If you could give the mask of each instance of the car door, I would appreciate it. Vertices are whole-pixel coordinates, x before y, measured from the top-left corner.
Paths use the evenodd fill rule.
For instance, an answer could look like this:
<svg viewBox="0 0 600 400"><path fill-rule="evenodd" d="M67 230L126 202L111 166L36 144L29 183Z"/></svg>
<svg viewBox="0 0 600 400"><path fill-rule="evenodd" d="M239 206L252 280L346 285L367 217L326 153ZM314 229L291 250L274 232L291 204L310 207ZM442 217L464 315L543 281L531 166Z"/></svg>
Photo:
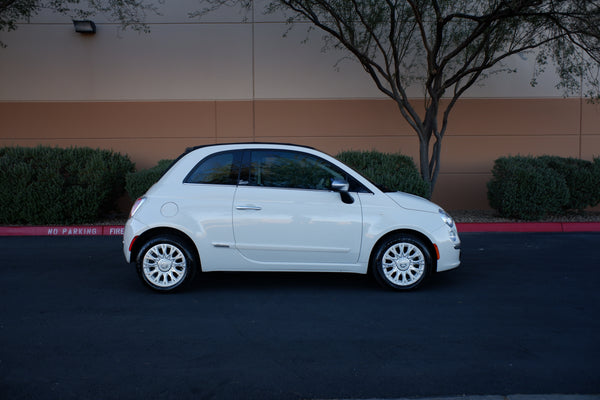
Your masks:
<svg viewBox="0 0 600 400"><path fill-rule="evenodd" d="M268 263L276 263L276 269L335 270L335 264L355 264L359 257L362 235L362 215L359 197L355 195L355 201L350 205L341 201L340 194L331 190L332 179L345 179L344 172L329 162L311 154L294 151L274 150L248 150L244 156L244 170L248 180L242 179L234 195L233 210L233 226L236 248L247 259L255 263L265 263L265 269L269 269Z"/></svg>

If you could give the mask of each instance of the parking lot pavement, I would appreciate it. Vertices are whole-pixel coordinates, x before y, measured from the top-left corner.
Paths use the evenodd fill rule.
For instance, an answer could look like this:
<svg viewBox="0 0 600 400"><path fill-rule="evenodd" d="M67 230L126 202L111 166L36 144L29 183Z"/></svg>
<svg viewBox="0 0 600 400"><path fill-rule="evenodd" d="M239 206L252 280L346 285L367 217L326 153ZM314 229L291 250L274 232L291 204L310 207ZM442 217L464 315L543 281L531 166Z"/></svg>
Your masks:
<svg viewBox="0 0 600 400"><path fill-rule="evenodd" d="M200 274L188 290L172 295L155 294L142 286L133 267L124 263L119 237L0 237L0 399L110 399L133 398L156 399L343 399L598 400L597 396L543 395L474 396L479 394L532 393L596 394L600 392L600 258L598 233L472 233L463 235L463 264L455 270L438 274L420 290L401 294L382 289L366 276L341 274L259 273Z"/></svg>

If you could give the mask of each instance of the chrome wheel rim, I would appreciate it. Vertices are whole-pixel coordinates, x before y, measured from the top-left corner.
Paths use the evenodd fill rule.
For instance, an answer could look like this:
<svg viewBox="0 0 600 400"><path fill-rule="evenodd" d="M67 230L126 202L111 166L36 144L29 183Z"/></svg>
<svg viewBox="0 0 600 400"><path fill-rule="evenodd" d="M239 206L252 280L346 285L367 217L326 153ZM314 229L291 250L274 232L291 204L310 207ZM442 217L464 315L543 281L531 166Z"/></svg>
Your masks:
<svg viewBox="0 0 600 400"><path fill-rule="evenodd" d="M186 258L180 249L173 245L166 243L161 243L150 248L146 253L143 260L143 272L145 277L149 282L158 287L165 288L172 287L178 285L185 277L187 266Z"/></svg>
<svg viewBox="0 0 600 400"><path fill-rule="evenodd" d="M423 276L425 272L425 257L422 251L416 246L410 243L405 243L397 243L389 247L385 252L382 258L382 269L386 279L395 285L402 286L409 286L419 281Z"/></svg>

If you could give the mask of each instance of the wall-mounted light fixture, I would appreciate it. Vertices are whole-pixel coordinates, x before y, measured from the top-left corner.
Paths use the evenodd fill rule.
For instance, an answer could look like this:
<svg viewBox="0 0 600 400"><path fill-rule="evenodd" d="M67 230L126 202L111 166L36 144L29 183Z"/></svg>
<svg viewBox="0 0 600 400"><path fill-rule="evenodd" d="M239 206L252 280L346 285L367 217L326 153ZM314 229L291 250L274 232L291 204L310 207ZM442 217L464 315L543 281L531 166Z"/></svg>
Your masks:
<svg viewBox="0 0 600 400"><path fill-rule="evenodd" d="M74 27L76 32L84 34L92 34L96 33L96 26L94 22L90 20L73 20Z"/></svg>

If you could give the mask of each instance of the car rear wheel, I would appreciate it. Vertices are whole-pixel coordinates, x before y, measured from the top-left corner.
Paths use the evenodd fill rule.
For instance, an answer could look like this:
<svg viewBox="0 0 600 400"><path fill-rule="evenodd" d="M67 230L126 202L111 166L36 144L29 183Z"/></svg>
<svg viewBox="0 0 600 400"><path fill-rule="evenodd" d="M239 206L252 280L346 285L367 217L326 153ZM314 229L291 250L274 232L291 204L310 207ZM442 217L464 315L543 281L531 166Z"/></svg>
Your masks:
<svg viewBox="0 0 600 400"><path fill-rule="evenodd" d="M140 250L137 260L137 268L138 274L143 283L154 290L166 292L175 290L181 287L192 279L195 269L195 261L190 250L184 240L176 236L170 235L166 235L150 239Z"/></svg>
<svg viewBox="0 0 600 400"><path fill-rule="evenodd" d="M382 286L396 290L408 290L417 288L427 279L431 272L432 268L432 259L428 248L422 240L414 236L403 234L401 235L395 235L383 241L377 248L374 257L372 261L371 270L378 283Z"/></svg>

